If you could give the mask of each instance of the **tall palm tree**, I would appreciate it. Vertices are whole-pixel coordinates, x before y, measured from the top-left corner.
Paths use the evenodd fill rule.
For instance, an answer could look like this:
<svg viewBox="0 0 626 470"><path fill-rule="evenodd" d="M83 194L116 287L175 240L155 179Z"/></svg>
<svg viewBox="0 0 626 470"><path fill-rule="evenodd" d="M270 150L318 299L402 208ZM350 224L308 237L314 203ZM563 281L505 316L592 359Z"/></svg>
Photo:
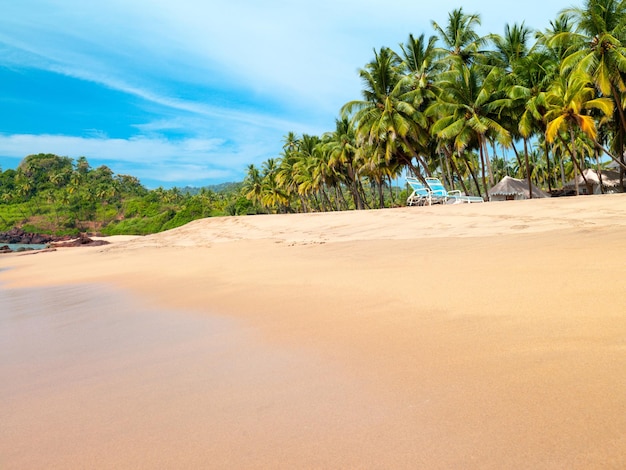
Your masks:
<svg viewBox="0 0 626 470"><path fill-rule="evenodd" d="M614 102L617 113L614 129L615 134L614 149L622 164L624 163L624 143L626 132L626 118L624 110L623 95L626 91L626 0L585 0L583 6L564 10L567 14L571 15L577 25L576 32L554 37L554 40L566 41L571 44L571 54L563 62L563 69L568 70L574 67L590 74L595 85L604 97L610 97ZM623 188L624 171L622 166L621 176Z"/></svg>
<svg viewBox="0 0 626 470"><path fill-rule="evenodd" d="M322 204L318 197L320 190L320 185L321 181L318 176L314 174L316 166L320 165L319 157L316 153L316 147L321 144L321 139L317 136L307 134L303 134L298 145L297 157L293 164L293 177L297 187L297 192L301 199L303 206L303 210L307 211L312 208L322 210Z"/></svg>
<svg viewBox="0 0 626 470"><path fill-rule="evenodd" d="M289 132L286 137L285 135L283 149L276 173L276 180L283 190L289 200L296 194L300 199L300 204L303 211L307 211L307 206L305 200L298 194L297 171L297 163L300 158L300 150L301 140L294 132Z"/></svg>
<svg viewBox="0 0 626 470"><path fill-rule="evenodd" d="M486 43L487 38L479 36L474 29L482 23L479 14L468 14L464 13L462 8L458 8L449 13L447 24L443 27L433 20L432 26L444 45L438 50L444 61L447 61L449 67L457 63L460 65L468 65L473 62L481 51L482 46Z"/></svg>
<svg viewBox="0 0 626 470"><path fill-rule="evenodd" d="M510 133L497 121L492 104L498 99L496 92L501 73L497 68L492 68L488 75L484 78L476 66L462 66L448 71L442 74L439 84L441 91L436 102L428 109L427 114L435 117L436 121L432 127L432 131L438 138L452 141L455 149L459 151L474 146L478 149L482 168L482 180L483 188L488 195L488 188L486 176L489 158L487 141L492 138L504 145L510 144ZM490 183L494 182L490 171Z"/></svg>
<svg viewBox="0 0 626 470"><path fill-rule="evenodd" d="M491 39L496 49L490 55L494 64L504 70L506 74L512 74L517 64L529 54L529 42L533 31L522 23L521 25L515 24L511 25L506 23L505 27L504 36L492 35Z"/></svg>
<svg viewBox="0 0 626 470"><path fill-rule="evenodd" d="M559 136L561 131L568 131L570 140L569 149L573 165L583 173L578 161L577 148L575 143L576 135L576 130L580 130L593 142L597 145L596 137L597 129L595 118L590 113L593 109L602 116L611 116L613 109L613 103L611 99L606 97L597 98L589 75L581 71L574 71L567 77L561 76L554 82L546 96L546 101L548 108L546 115L546 140L551 143ZM575 175L576 194L578 194L578 181Z"/></svg>
<svg viewBox="0 0 626 470"><path fill-rule="evenodd" d="M548 50L540 39L529 51L527 55L514 56L510 62L510 71L503 85L506 91L506 97L497 105L503 107L504 115L510 118L504 123L515 140L523 140L525 161L523 166L513 142L513 148L518 159L518 165L530 172L531 168L529 161L529 141L533 136L545 134L545 121L544 117L546 112L545 94L558 72L558 62L554 51ZM544 155L548 168L550 164L548 146L544 146ZM527 173L524 177L528 180L529 190L532 196L531 174Z"/></svg>
<svg viewBox="0 0 626 470"><path fill-rule="evenodd" d="M261 183L261 198L260 198L262 205L271 210L272 209L284 212L284 211L288 204L288 198L286 194L282 189L276 177L278 168L278 165L276 159L270 158L263 163L262 168L263 177Z"/></svg>
<svg viewBox="0 0 626 470"><path fill-rule="evenodd" d="M325 149L329 155L329 164L337 170L343 167L344 182L348 187L356 209L360 210L364 209L363 199L361 192L360 183L358 177L358 164L356 138L354 127L347 118L336 119L336 128L334 132L328 135L328 139L324 143Z"/></svg>
<svg viewBox="0 0 626 470"><path fill-rule="evenodd" d="M420 178L420 173L412 163L412 157L425 169L425 164L418 152L419 146L427 140L427 119L413 104L415 90L406 88L406 84L398 70L399 63L398 56L388 48L381 48L375 55L375 59L359 72L364 84L363 95L364 99L352 101L344 105L341 112L344 118L351 118L356 128L359 145L369 147L366 153L376 161L390 162L395 159L399 159L403 166L407 166Z"/></svg>
<svg viewBox="0 0 626 470"><path fill-rule="evenodd" d="M417 38L410 34L406 43L400 44L401 54L399 55L400 63L400 71L406 78L408 88L418 91L412 95L414 99L414 105L419 106L424 103L435 98L434 92L436 76L441 70L441 66L438 61L439 53L436 47L437 36L430 36L427 41L424 34L417 37Z"/></svg>
<svg viewBox="0 0 626 470"><path fill-rule="evenodd" d="M250 164L247 168L247 173L244 179L242 191L244 192L246 198L251 201L255 204L261 204L262 192L262 178L260 170L254 164Z"/></svg>
<svg viewBox="0 0 626 470"><path fill-rule="evenodd" d="M535 115L529 112L529 99L532 95L532 86L529 79L533 76L528 73L534 63L528 61L530 48L529 41L531 30L523 25L506 24L504 36L495 35L491 36L495 49L490 55L492 65L499 68L505 73L500 83L500 89L506 93L506 97L493 105L500 108L501 123L510 133L514 140L523 139L525 165L530 197L532 197L532 186L529 161L528 140L536 129L535 120L529 120ZM520 167L519 155L512 140L512 146L515 152Z"/></svg>

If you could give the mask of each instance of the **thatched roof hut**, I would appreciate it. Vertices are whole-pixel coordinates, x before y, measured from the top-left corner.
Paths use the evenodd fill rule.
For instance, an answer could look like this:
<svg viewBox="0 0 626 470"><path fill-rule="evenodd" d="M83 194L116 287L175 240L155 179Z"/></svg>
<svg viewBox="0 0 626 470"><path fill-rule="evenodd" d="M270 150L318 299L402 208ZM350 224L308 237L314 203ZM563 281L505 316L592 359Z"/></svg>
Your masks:
<svg viewBox="0 0 626 470"><path fill-rule="evenodd" d="M489 190L489 197L490 201L518 200L525 199L530 199L530 193L527 179L518 179L507 176L505 176L502 180ZM549 195L538 188L534 185L532 185L532 198L542 198L549 197Z"/></svg>
<svg viewBox="0 0 626 470"><path fill-rule="evenodd" d="M604 193L619 192L620 178L619 171L607 170L602 170L599 175L597 170L593 169L585 169L583 173L584 174L584 178L579 174L577 177L580 194L600 194ZM564 188L571 189L576 188L575 180L571 180L564 185ZM600 183L600 174L602 181L602 190Z"/></svg>

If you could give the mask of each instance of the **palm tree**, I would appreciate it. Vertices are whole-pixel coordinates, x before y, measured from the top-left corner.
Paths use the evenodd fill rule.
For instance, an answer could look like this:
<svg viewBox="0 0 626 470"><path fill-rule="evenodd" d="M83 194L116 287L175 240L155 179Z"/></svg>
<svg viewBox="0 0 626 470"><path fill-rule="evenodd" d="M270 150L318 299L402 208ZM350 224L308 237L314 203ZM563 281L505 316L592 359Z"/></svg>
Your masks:
<svg viewBox="0 0 626 470"><path fill-rule="evenodd" d="M441 91L436 102L428 109L427 114L437 118L431 130L438 138L452 141L455 149L461 151L473 145L478 149L482 168L482 179L483 189L487 192L487 185L486 172L489 159L487 143L489 139L494 139L507 146L510 142L510 134L495 118L493 104L498 98L496 92L500 74L497 68L492 68L488 75L484 78L475 66L463 66L448 71L442 74L439 84ZM489 170L491 183L493 184L493 176Z"/></svg>
<svg viewBox="0 0 626 470"><path fill-rule="evenodd" d="M361 194L360 182L358 178L357 167L358 163L357 152L356 137L354 128L347 118L336 120L336 128L334 132L328 135L328 138L324 144L325 148L329 155L329 165L337 169L344 168L346 172L342 172L345 184L347 185L352 196L355 207L358 211L364 209L363 198Z"/></svg>
<svg viewBox="0 0 626 470"><path fill-rule="evenodd" d="M545 123L544 116L546 111L545 94L558 72L558 64L553 52L547 50L540 41L528 54L512 58L507 81L503 85L507 97L496 105L503 108L503 114L508 118L503 124L509 131L514 139L523 139L525 162L523 166L513 142L512 147L518 159L518 167L523 167L530 171L531 167L528 160L529 156L529 141L534 135L545 134ZM548 147L544 146L544 153L547 167L550 165ZM528 180L529 191L532 196L531 174L527 173L524 177Z"/></svg>
<svg viewBox="0 0 626 470"><path fill-rule="evenodd" d="M269 209L274 209L283 212L288 205L289 200L276 178L278 167L277 161L271 157L263 163L262 168L263 176L261 182L261 195L260 200L262 205Z"/></svg>
<svg viewBox="0 0 626 470"><path fill-rule="evenodd" d="M596 136L597 128L594 117L588 113L592 110L596 110L602 116L610 116L613 110L613 101L606 97L596 98L594 89L589 75L581 71L571 72L569 77L559 77L553 84L546 96L546 102L548 109L546 116L546 140L551 143L559 136L561 131L568 131L570 140L569 150L575 169L578 168L583 173L578 161L577 148L575 141L575 135L577 128L581 131L597 146ZM578 194L578 181L575 174L576 188L576 194Z"/></svg>
<svg viewBox="0 0 626 470"><path fill-rule="evenodd" d="M262 179L261 174L259 170L254 164L250 164L247 169L247 174L244 179L242 191L244 192L246 198L251 201L255 204L261 204L262 192Z"/></svg>
<svg viewBox="0 0 626 470"><path fill-rule="evenodd" d="M495 47L495 51L490 54L493 64L504 70L506 74L513 74L518 63L528 55L529 51L529 42L532 31L522 23L521 25L515 24L511 25L506 23L505 27L504 36L494 35L490 36Z"/></svg>
<svg viewBox="0 0 626 470"><path fill-rule="evenodd" d="M426 41L424 33L416 38L411 33L406 43L399 46L403 54L398 56L400 61L399 71L406 77L407 86L417 92L412 95L414 99L413 105L418 106L435 98L434 90L435 86L436 75L441 71L441 67L438 61L439 55L438 51L435 46L437 41L437 36L430 36Z"/></svg>
<svg viewBox="0 0 626 470"><path fill-rule="evenodd" d="M359 72L364 84L363 100L355 100L344 105L341 111L343 118L351 118L356 130L358 143L362 147L368 146L366 154L375 161L388 163L395 159L399 159L403 166L408 166L417 177L423 177L411 161L414 157L423 168L427 168L417 149L427 141L427 122L424 115L413 105L416 90L407 88L406 84L398 70L400 64L397 55L388 48L381 48L379 52L375 51L375 59Z"/></svg>
<svg viewBox="0 0 626 470"><path fill-rule="evenodd" d="M624 137L626 133L626 120L622 96L626 91L626 0L585 0L583 7L566 9L565 13L571 15L577 24L577 33L569 33L555 36L554 41L567 41L571 46L571 54L563 62L563 70L568 70L575 67L590 74L596 87L604 97L609 97L614 101L617 118L614 128L615 136L614 149L622 164L624 163ZM622 165L621 176L623 188L624 171Z"/></svg>
<svg viewBox="0 0 626 470"><path fill-rule="evenodd" d="M284 139L283 149L276 173L276 179L289 201L293 196L298 194L298 187L296 171L298 167L294 165L300 160L300 150L301 140L294 132L289 132ZM302 210L306 212L306 203L301 196L300 201Z"/></svg>
<svg viewBox="0 0 626 470"><path fill-rule="evenodd" d="M532 185L530 171L528 147L528 140L536 129L536 113L531 112L535 107L529 100L537 90L532 88L537 84L532 82L533 75L528 72L537 68L531 67L537 63L529 61L529 39L532 31L523 25L506 24L504 36L492 35L495 50L490 56L492 65L499 68L505 73L500 83L500 90L506 93L506 97L494 104L495 107L500 108L500 120L502 124L509 132L514 140L523 139L525 166L527 170L526 178L528 183L530 197L532 197ZM523 167L513 140L512 145L520 167ZM535 54L536 58L541 57Z"/></svg>
<svg viewBox="0 0 626 470"><path fill-rule="evenodd" d="M444 46L438 50L444 61L448 61L448 67L453 66L455 62L459 65L468 65L474 61L480 52L481 47L486 43L487 38L481 37L476 33L475 28L481 24L480 16L477 14L465 14L462 8L458 8L449 13L447 24L443 27L433 21L432 25L442 42Z"/></svg>

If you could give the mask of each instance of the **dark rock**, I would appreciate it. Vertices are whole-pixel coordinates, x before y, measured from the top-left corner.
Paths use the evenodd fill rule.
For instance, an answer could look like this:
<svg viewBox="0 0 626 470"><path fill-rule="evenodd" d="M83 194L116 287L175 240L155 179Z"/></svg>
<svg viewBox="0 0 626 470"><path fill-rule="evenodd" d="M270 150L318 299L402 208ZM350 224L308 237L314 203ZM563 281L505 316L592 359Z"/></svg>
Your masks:
<svg viewBox="0 0 626 470"><path fill-rule="evenodd" d="M43 234L28 233L19 228L14 228L6 232L0 232L0 243L17 244L38 244L68 247L77 246L96 246L109 244L109 242L101 240L94 241L82 232L78 237L68 235L62 236L55 236Z"/></svg>
<svg viewBox="0 0 626 470"><path fill-rule="evenodd" d="M18 228L14 228L6 232L0 232L0 243L17 244L46 244L56 239L50 235L30 233L26 232L22 229Z"/></svg>
<svg viewBox="0 0 626 470"><path fill-rule="evenodd" d="M80 237L66 241L60 241L54 242L49 245L52 247L67 247L90 246L97 246L106 245L110 243L103 240L94 240L90 238L85 234L81 232Z"/></svg>

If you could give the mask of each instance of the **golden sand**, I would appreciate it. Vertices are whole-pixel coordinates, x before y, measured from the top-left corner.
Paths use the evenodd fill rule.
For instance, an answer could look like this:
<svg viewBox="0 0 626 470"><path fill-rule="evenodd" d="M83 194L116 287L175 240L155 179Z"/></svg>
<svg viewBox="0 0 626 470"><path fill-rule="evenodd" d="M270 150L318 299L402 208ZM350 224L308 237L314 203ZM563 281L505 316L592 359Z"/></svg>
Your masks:
<svg viewBox="0 0 626 470"><path fill-rule="evenodd" d="M117 238L107 247L61 249L32 256L6 255L0 259L0 279L9 288L83 285L102 296L95 284L133 295L145 307L169 312L110 313L115 328L85 319L62 343L84 354L58 357L52 369L28 359L29 348L20 342L21 360L3 362L3 381L18 373L17 385L0 388L10 399L0 401L0 418L11 427L0 436L0 468L359 468L498 469L507 468L602 469L626 466L626 195L601 196L351 212L205 219L159 235ZM122 343L110 340L129 330Z"/></svg>

